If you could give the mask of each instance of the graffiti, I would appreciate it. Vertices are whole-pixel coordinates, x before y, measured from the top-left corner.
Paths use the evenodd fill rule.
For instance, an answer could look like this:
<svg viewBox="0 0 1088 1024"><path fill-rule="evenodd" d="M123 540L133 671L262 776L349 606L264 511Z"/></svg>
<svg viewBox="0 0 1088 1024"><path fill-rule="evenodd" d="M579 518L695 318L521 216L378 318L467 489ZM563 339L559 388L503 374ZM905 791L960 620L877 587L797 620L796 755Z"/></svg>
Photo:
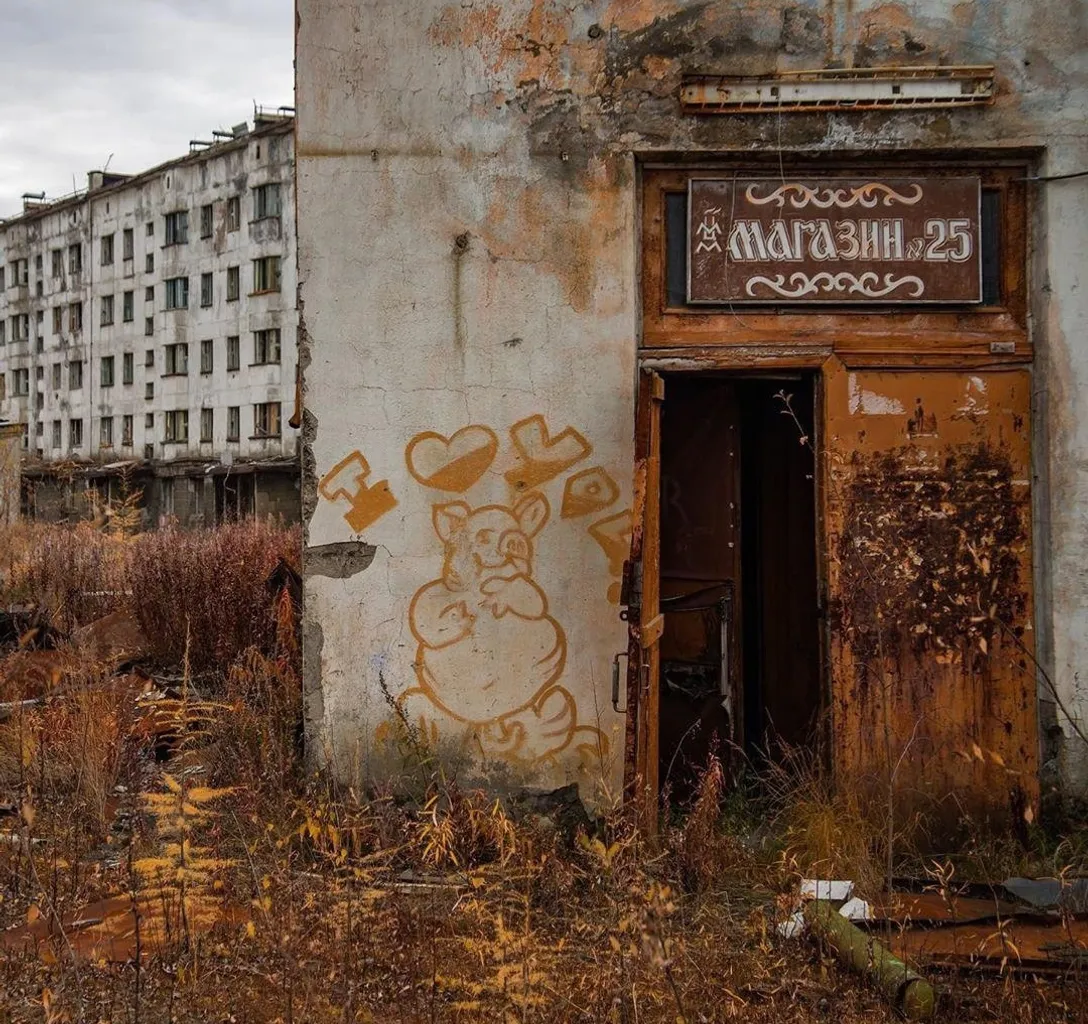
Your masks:
<svg viewBox="0 0 1088 1024"><path fill-rule="evenodd" d="M548 612L548 598L534 576L534 541L549 519L550 507L543 494L531 492L512 506L484 505L474 509L461 500L434 506L433 527L444 548L441 575L420 588L410 604L409 625L418 645L415 666L419 685L400 696L402 707L417 697L427 701L419 719L425 735L441 735L445 730L433 720L435 713L476 740L486 755L536 761L556 755L578 738L601 750L608 742L596 728L579 725L577 705L569 690L557 684L566 665L567 643L562 627Z"/></svg>
<svg viewBox="0 0 1088 1024"><path fill-rule="evenodd" d="M552 438L549 434L543 415L534 415L515 424L510 431L511 438L519 456L519 464L505 474L507 481L518 490L528 491L558 476L589 455L593 448L582 435L569 426Z"/></svg>
<svg viewBox="0 0 1088 1024"><path fill-rule="evenodd" d="M624 561L629 553L632 530L631 509L626 509L621 512L593 523L589 528L588 532L597 542L608 558L610 574L616 577L621 576ZM618 579L609 584L608 599L611 604L619 604L621 585Z"/></svg>
<svg viewBox="0 0 1088 1024"><path fill-rule="evenodd" d="M494 431L485 426L471 425L459 430L449 438L434 432L421 433L411 440L406 450L406 462L411 475L425 487L457 493L462 493L474 485L490 467L498 451L498 439Z"/></svg>
<svg viewBox="0 0 1088 1024"><path fill-rule="evenodd" d="M561 515L563 519L577 518L603 510L612 504L619 496L619 487L608 473L602 467L594 467L573 475L566 481L561 508Z"/></svg>
<svg viewBox="0 0 1088 1024"><path fill-rule="evenodd" d="M343 459L320 480L318 487L319 493L329 501L347 500L350 507L344 514L344 518L356 534L361 532L397 506L397 501L390 489L388 481L382 480L368 486L365 481L370 474L369 464L360 452L355 451Z"/></svg>

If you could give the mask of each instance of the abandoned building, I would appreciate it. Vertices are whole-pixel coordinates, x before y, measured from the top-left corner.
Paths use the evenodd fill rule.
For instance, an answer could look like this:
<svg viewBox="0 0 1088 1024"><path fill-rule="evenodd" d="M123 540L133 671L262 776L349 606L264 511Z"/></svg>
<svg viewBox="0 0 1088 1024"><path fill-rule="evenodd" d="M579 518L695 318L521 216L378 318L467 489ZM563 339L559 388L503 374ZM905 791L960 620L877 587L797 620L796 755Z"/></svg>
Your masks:
<svg viewBox="0 0 1088 1024"><path fill-rule="evenodd" d="M28 193L23 212L0 223L0 418L22 429L22 503L24 514L47 520L78 519L121 499L139 500L147 526L168 520L195 527L250 513L298 517L299 491L294 414L297 362L295 293L294 122L290 111L256 111L255 120L190 143L190 154L134 176L93 170L85 191L53 201Z"/></svg>
<svg viewBox="0 0 1088 1024"><path fill-rule="evenodd" d="M298 210L304 404L305 646L307 722L312 744L346 776L397 771L407 739L464 759L497 787L579 785L586 800L633 799L652 824L662 792L682 799L695 769L715 750L731 774L788 750L813 751L848 785L866 787L944 828L962 819L1034 819L1047 793L1085 793L1088 651L1088 508L1084 257L1088 220L1084 12L1075 4L945 2L630 0L325 4L297 2Z"/></svg>

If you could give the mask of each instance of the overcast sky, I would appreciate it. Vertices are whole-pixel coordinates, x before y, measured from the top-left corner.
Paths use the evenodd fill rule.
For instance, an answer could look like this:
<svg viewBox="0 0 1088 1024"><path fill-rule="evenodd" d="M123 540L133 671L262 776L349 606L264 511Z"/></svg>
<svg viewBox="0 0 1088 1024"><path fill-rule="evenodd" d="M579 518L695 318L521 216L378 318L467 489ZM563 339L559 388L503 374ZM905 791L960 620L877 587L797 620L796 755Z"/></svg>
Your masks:
<svg viewBox="0 0 1088 1024"><path fill-rule="evenodd" d="M135 173L187 152L190 138L209 139L211 130L252 119L253 101L272 108L293 104L293 0L0 0L0 98L0 218L20 212L22 193L46 191L50 198L64 194L86 186L86 171L102 167L112 153L110 171Z"/></svg>

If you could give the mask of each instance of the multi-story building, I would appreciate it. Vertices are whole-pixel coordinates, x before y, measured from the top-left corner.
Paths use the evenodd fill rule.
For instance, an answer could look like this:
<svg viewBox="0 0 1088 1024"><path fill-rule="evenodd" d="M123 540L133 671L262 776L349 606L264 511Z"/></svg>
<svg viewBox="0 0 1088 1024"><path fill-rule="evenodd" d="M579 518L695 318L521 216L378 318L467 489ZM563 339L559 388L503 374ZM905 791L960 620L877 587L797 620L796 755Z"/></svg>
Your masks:
<svg viewBox="0 0 1088 1024"><path fill-rule="evenodd" d="M253 128L244 123L206 143L193 141L188 155L133 176L93 170L86 191L55 201L26 195L23 213L0 223L0 418L23 427L23 507L31 514L52 520L81 514L87 489L114 497L124 488L140 491L149 524L171 515L192 526L246 513L298 515L295 409L297 368L293 118L282 110L274 115L257 111Z"/></svg>

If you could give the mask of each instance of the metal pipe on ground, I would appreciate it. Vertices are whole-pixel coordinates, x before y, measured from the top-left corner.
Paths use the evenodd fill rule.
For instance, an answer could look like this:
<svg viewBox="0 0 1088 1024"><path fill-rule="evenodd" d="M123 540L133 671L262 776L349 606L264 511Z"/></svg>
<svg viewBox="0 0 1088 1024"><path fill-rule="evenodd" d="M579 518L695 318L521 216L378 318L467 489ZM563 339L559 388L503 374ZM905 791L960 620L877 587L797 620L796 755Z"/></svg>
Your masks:
<svg viewBox="0 0 1088 1024"><path fill-rule="evenodd" d="M834 951L841 962L868 977L907 1019L920 1021L932 1019L934 1013L935 999L933 988L924 978L895 956L874 937L858 928L839 913L834 904L825 900L810 900L803 909L803 916L811 932L823 939Z"/></svg>

